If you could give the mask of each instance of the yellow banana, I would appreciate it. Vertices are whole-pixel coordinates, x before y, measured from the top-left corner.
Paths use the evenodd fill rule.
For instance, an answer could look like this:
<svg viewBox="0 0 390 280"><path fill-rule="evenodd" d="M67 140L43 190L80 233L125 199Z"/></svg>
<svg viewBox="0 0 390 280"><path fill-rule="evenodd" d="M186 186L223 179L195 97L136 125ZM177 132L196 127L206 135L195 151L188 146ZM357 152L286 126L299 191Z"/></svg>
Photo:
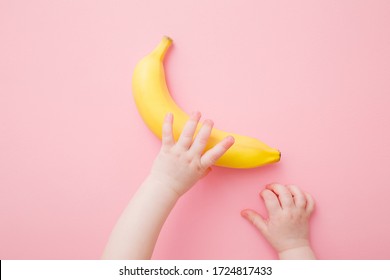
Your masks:
<svg viewBox="0 0 390 280"><path fill-rule="evenodd" d="M162 133L162 127L165 115L169 112L173 113L174 117L173 133L176 140L177 140L189 116L175 103L170 94L166 84L163 61L166 52L172 43L172 39L164 35L161 41L153 51L142 59L136 66L133 74L132 85L134 99L140 114L146 124L153 133L161 139ZM252 168L279 161L280 159L280 151L270 147L264 143L254 138L250 137L222 131L214 128L207 144L206 150L212 147L228 135L235 137L235 142L231 148L217 161L215 165L220 166L234 168Z"/></svg>

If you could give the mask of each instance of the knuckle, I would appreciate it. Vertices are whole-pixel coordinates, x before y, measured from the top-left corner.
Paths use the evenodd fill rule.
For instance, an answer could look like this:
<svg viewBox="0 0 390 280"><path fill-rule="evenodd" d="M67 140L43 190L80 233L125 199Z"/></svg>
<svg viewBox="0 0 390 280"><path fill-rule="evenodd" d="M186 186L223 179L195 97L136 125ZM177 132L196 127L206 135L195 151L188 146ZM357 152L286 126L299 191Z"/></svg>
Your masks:
<svg viewBox="0 0 390 280"><path fill-rule="evenodd" d="M209 166L214 165L214 164L217 160L218 158L215 156L211 156L208 160L207 165Z"/></svg>
<svg viewBox="0 0 390 280"><path fill-rule="evenodd" d="M200 136L199 134L198 139L199 144L204 145L206 145L208 141L208 138L201 135Z"/></svg>

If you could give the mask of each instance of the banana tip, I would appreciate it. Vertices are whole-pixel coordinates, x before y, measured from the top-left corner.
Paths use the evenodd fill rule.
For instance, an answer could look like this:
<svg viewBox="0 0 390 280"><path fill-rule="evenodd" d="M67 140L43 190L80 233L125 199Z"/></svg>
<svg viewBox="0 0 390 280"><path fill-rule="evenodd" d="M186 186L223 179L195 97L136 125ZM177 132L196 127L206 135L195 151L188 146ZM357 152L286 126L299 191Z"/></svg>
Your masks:
<svg viewBox="0 0 390 280"><path fill-rule="evenodd" d="M163 60L166 53L172 43L172 39L171 38L167 36L163 36L163 37L160 42L151 53L152 54L158 57L161 61Z"/></svg>
<svg viewBox="0 0 390 280"><path fill-rule="evenodd" d="M164 39L169 41L170 42L174 41L172 39L172 38L166 35L163 36Z"/></svg>

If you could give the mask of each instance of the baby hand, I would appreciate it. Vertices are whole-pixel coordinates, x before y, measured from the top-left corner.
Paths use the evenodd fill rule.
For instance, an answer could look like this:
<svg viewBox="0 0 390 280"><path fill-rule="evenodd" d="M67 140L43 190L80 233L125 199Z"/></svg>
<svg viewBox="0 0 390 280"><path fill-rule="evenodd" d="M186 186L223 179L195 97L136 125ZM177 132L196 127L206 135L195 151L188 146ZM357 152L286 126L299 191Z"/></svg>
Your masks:
<svg viewBox="0 0 390 280"><path fill-rule="evenodd" d="M177 143L175 143L172 130L173 120L173 115L170 113L166 115L163 126L162 139L162 147L153 165L149 176L163 185L174 191L179 197L190 189L198 180L206 175L211 170L211 166L234 144L234 137L229 136L204 153L205 148L212 130L213 124L212 120L205 120L194 140L194 136L201 114L198 112L192 114L189 120L185 125Z"/></svg>
<svg viewBox="0 0 390 280"><path fill-rule="evenodd" d="M260 194L264 201L269 215L269 219L264 219L261 215L250 209L246 209L241 212L241 215L253 224L261 233L271 245L276 250L281 257L284 254L295 258L313 258L314 256L311 250L309 240L309 219L314 209L314 200L309 194L302 191L296 186L292 185L269 184ZM302 255L302 252L309 250L309 257ZM296 256L291 256L294 250ZM300 256L297 255L299 251Z"/></svg>

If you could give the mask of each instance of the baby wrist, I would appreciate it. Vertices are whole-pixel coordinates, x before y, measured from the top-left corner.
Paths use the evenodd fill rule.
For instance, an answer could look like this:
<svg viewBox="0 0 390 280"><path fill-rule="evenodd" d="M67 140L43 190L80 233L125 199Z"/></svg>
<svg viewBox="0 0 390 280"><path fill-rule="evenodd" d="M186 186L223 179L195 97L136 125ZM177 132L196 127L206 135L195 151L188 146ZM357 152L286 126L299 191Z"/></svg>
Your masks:
<svg viewBox="0 0 390 280"><path fill-rule="evenodd" d="M279 252L278 254L280 259L283 260L294 260L292 259L299 260L303 260L316 259L315 255L313 251L309 245L304 245L306 246L303 246L287 249Z"/></svg>
<svg viewBox="0 0 390 280"><path fill-rule="evenodd" d="M143 187L144 189L148 189L150 193L151 192L152 192L156 195L166 199L168 198L172 200L177 200L180 198L180 194L177 192L175 190L170 183L152 176L148 176L144 182Z"/></svg>

